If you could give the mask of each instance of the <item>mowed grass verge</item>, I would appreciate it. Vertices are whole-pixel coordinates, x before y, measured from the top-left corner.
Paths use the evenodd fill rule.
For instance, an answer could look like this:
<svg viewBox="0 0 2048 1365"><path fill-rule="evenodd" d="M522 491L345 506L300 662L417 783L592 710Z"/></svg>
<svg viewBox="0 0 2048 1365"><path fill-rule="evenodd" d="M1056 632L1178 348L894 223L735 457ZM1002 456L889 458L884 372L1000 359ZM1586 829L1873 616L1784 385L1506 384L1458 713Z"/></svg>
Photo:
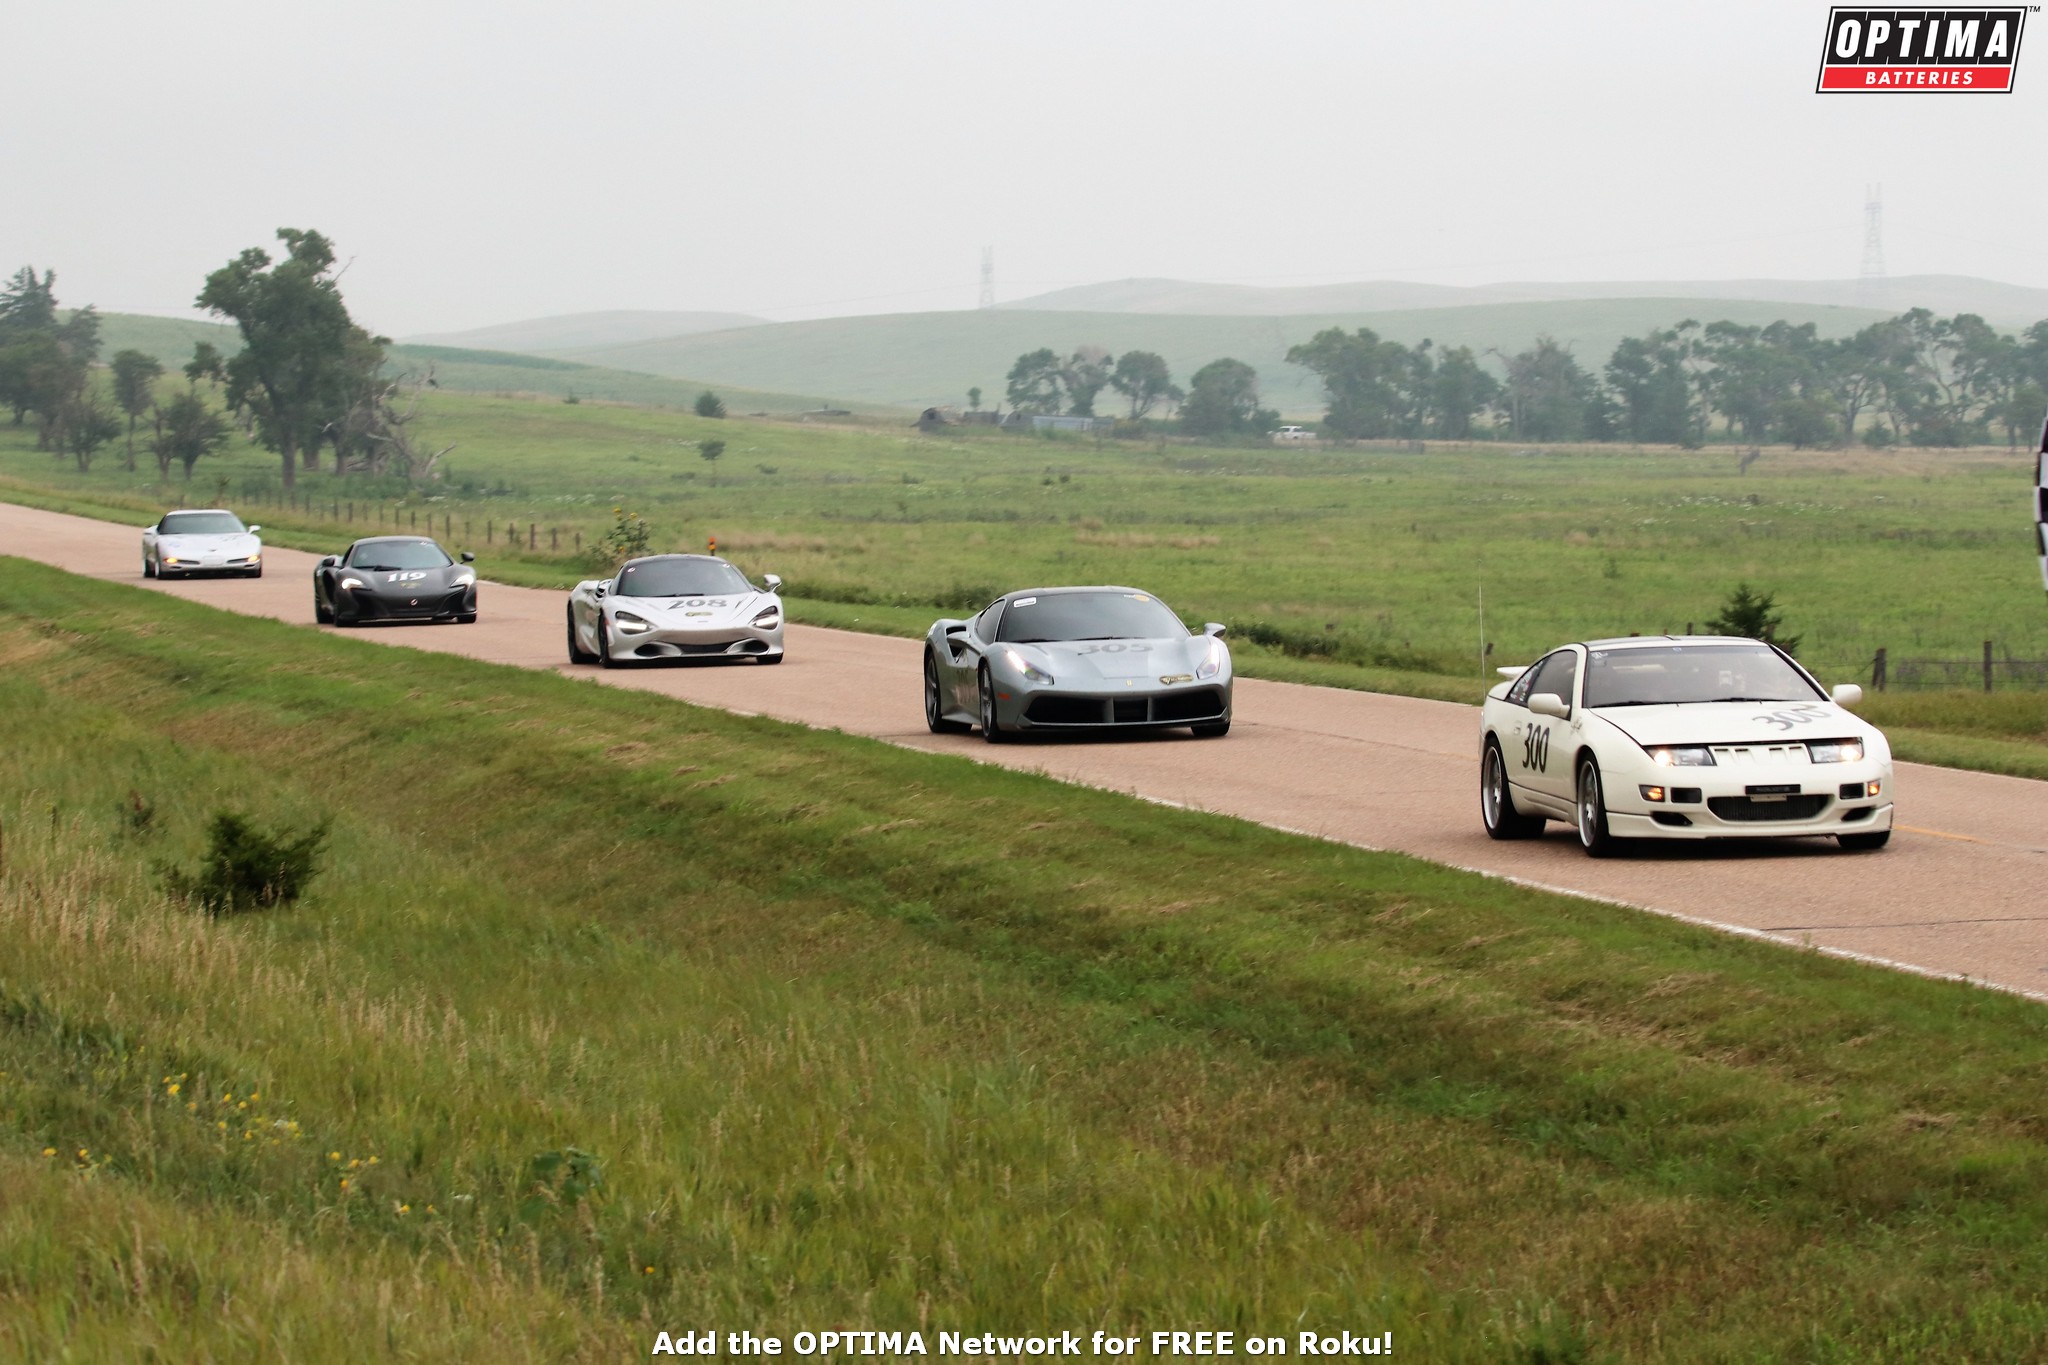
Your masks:
<svg viewBox="0 0 2048 1365"><path fill-rule="evenodd" d="M1404 1355L1429 1360L2024 1358L2048 1330L2048 1138L2040 1108L2048 1016L2037 1003L1714 935L1665 920L968 763L557 678L318 635L0 560L0 1180L0 1357L327 1359L609 1359L646 1353L656 1330L1234 1328L1393 1331ZM332 818L332 861L306 902L256 917L212 922L160 896L161 864L193 864L206 818L227 807L294 829Z"/></svg>

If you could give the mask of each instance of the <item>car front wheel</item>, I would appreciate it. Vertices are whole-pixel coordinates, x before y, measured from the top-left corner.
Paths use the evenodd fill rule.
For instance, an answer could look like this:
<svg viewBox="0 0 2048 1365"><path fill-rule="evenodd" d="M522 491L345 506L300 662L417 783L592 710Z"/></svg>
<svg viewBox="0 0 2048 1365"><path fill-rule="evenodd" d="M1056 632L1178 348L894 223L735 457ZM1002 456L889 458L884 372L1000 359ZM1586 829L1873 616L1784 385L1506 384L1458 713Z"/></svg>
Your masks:
<svg viewBox="0 0 2048 1365"><path fill-rule="evenodd" d="M1009 742L1014 736L1002 729L999 721L993 683L988 669L985 663L978 672L978 713L983 736L986 742L996 744Z"/></svg>
<svg viewBox="0 0 2048 1365"><path fill-rule="evenodd" d="M608 625L600 614L596 624L596 634L598 645L598 662L602 668L611 669L618 666L611 654Z"/></svg>
<svg viewBox="0 0 2048 1365"><path fill-rule="evenodd" d="M1482 755L1481 794L1482 819L1487 835L1496 840L1512 840L1532 838L1542 834L1543 819L1520 813L1514 804L1503 753L1497 740L1488 735Z"/></svg>
<svg viewBox="0 0 2048 1365"><path fill-rule="evenodd" d="M1874 851L1887 846L1891 836L1891 830L1885 830L1843 834L1836 836L1840 847L1846 851Z"/></svg>
<svg viewBox="0 0 2048 1365"><path fill-rule="evenodd" d="M1596 760L1589 754L1581 759L1577 774L1576 824L1582 849L1591 857L1607 857L1615 851L1614 840L1609 830L1601 777Z"/></svg>
<svg viewBox="0 0 2048 1365"><path fill-rule="evenodd" d="M597 656L583 649L578 638L572 607L567 614L567 649L568 659L571 664L588 664L596 661Z"/></svg>

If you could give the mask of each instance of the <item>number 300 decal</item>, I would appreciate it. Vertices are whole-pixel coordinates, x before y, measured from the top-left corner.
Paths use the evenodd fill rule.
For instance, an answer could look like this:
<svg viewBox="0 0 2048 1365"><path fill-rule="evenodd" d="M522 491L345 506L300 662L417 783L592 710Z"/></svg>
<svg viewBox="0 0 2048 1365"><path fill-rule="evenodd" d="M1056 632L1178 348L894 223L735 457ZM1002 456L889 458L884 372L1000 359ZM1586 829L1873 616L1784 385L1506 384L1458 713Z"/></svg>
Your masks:
<svg viewBox="0 0 2048 1365"><path fill-rule="evenodd" d="M1827 709L1816 705L1806 704L1756 716L1756 720L1770 724L1779 730L1787 730L1825 718L1830 714Z"/></svg>
<svg viewBox="0 0 2048 1365"><path fill-rule="evenodd" d="M1550 734L1549 727L1531 726L1524 733L1524 767L1546 773Z"/></svg>

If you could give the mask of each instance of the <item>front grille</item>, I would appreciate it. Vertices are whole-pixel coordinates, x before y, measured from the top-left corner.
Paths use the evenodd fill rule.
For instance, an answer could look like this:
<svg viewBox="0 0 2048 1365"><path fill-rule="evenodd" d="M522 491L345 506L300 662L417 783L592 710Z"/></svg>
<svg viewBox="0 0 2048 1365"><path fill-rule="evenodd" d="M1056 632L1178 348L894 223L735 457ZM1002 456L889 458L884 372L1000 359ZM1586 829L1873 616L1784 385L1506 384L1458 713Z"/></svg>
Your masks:
<svg viewBox="0 0 2048 1365"><path fill-rule="evenodd" d="M1153 699L1153 720L1163 722L1186 722L1220 718L1223 711L1223 700L1221 691L1212 687L1165 694Z"/></svg>
<svg viewBox="0 0 2048 1365"><path fill-rule="evenodd" d="M1706 804L1718 819L1728 822L1790 822L1811 820L1823 811L1831 798L1825 794L1807 794L1761 800L1749 797L1713 797Z"/></svg>
<svg viewBox="0 0 2048 1365"><path fill-rule="evenodd" d="M1117 698L1112 701L1112 719L1115 724L1144 724L1150 719L1148 698Z"/></svg>
<svg viewBox="0 0 2048 1365"><path fill-rule="evenodd" d="M1106 705L1101 699L1051 695L1043 695L1035 698L1026 711L1026 718L1034 723L1052 725L1083 725L1102 724L1106 722Z"/></svg>

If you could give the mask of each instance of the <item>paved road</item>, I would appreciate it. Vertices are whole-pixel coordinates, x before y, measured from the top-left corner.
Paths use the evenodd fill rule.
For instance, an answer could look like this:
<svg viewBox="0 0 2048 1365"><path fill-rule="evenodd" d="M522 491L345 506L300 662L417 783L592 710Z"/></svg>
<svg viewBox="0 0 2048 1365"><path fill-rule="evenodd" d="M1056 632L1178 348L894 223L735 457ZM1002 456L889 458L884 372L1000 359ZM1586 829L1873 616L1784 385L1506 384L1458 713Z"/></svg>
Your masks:
<svg viewBox="0 0 2048 1365"><path fill-rule="evenodd" d="M2048 862L2048 783L1901 763L1894 779L1900 831L1883 853L1841 854L1830 839L1763 846L1669 845L1598 862L1585 858L1562 825L1541 841L1497 845L1484 836L1477 815L1476 714L1472 708L1426 700L1240 679L1233 732L1220 742L1184 736L989 747L976 736L932 736L922 723L920 642L792 625L786 665L772 671L746 666L604 670L565 663L563 593L485 584L475 626L379 626L350 632L355 638L565 672L717 707L839 729L922 750L949 752L1378 849L1398 850L1433 860L1706 922L1721 927L2048 996L2048 903L2040 890ZM310 554L270 548L264 579L146 583L140 576L139 529L0 504L0 543L11 553L93 577L142 585L222 608L312 626Z"/></svg>

